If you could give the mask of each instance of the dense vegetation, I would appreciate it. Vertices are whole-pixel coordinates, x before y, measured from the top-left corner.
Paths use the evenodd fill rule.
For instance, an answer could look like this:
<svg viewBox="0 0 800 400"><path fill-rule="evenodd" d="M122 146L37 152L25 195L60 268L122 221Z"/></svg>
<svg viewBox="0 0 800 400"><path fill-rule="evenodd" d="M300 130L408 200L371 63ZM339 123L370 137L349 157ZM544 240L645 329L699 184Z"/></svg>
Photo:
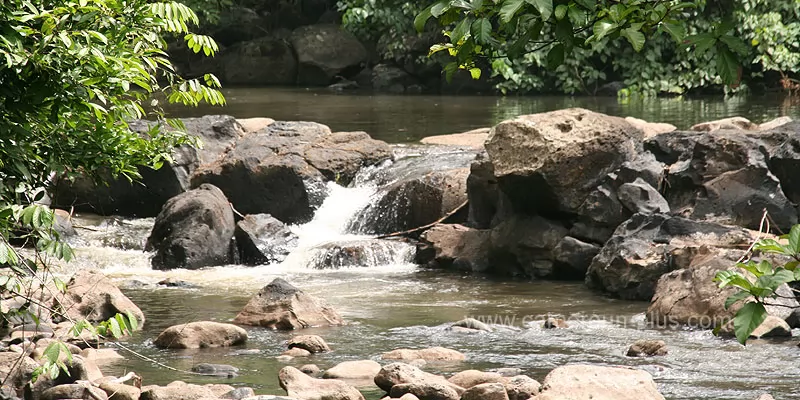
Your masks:
<svg viewBox="0 0 800 400"><path fill-rule="evenodd" d="M737 1L719 0L688 2L627 0L619 2L567 1L555 0L455 1L339 0L344 25L364 40L388 43L378 49L385 49L387 58L408 52L408 37L413 34L412 22L417 16L417 28L422 28L428 17L438 18L449 39L433 50L448 50L455 58L445 61L446 68L478 68L489 73L501 92L537 92L594 93L607 82L621 81L626 93L663 94L681 94L691 92L723 91L735 92L796 87L800 56L800 2L793 0L751 0ZM432 29L430 22L425 28Z"/></svg>

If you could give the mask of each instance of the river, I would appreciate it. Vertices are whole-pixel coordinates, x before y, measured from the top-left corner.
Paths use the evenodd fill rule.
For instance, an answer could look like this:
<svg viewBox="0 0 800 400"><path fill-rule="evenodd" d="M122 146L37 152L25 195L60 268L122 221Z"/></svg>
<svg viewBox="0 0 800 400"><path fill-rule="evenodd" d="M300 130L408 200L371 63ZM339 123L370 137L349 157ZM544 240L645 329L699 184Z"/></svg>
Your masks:
<svg viewBox="0 0 800 400"><path fill-rule="evenodd" d="M768 391L779 399L799 399L800 351L795 341L752 341L746 348L731 340L718 339L706 331L652 329L643 318L648 303L616 300L588 290L582 282L510 281L421 269L410 262L409 252L393 250L389 258L376 258L374 265L338 270L309 269L314 246L332 241L369 239L347 232L348 221L375 190L366 170L353 188L331 187L331 194L310 223L292 228L300 238L298 249L283 263L258 267L229 266L193 271L153 271L142 247L154 220L79 216L80 237L73 242L78 258L69 268L95 268L109 274L148 317L144 329L123 343L137 352L183 371L200 362L231 364L241 369L239 376L231 379L201 377L174 372L123 352L127 359L103 367L107 373L120 374L132 370L144 376L144 384L165 384L177 379L193 382L215 382L252 387L260 394L284 394L278 385L277 371L285 365L317 364L324 369L344 360L378 359L381 353L397 348L443 346L465 352L467 362L427 366L430 372L452 373L459 370L516 367L541 382L549 370L571 362L637 366L653 374L661 392L669 399L749 399ZM336 130L364 130L378 138L395 143L408 143L428 135L458 132L485 126L515 115L578 106L616 115L630 115L651 121L670 122L682 128L701 121L739 114L758 122L786 114L798 116L797 107L789 110L781 99L735 100L704 99L698 100L655 99L621 104L616 98L391 96L344 95L294 89L227 89L227 108L181 111L180 116L222 113L242 117L264 116L287 120L309 120L327 124ZM276 360L290 334L248 327L250 339L244 348L180 351L155 349L151 340L170 325L200 320L230 321L254 293L278 276L312 294L325 299L349 322L348 326L307 330L324 337L335 351L285 363ZM444 160L469 160L459 154L428 152L413 146L400 146L401 161L381 167L389 170L403 164L404 155L434 168ZM625 358L626 346L641 338L663 339L669 346L669 355L658 358ZM461 334L445 330L448 323L470 316L509 326L491 333ZM547 313L567 315L570 329L542 330L539 323ZM191 282L195 288L167 288L155 284L167 277ZM381 393L375 386L362 389L369 399L378 399Z"/></svg>

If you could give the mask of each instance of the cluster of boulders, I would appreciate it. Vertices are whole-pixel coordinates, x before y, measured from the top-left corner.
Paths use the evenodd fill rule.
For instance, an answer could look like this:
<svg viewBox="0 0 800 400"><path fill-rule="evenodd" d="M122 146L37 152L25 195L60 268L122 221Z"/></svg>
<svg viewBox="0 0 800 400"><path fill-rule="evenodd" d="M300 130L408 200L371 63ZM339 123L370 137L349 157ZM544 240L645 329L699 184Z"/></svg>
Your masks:
<svg viewBox="0 0 800 400"><path fill-rule="evenodd" d="M85 179L57 181L53 194L53 206L98 213L141 217L158 216L145 248L155 252L152 264L156 269L196 268L237 263L255 265L282 261L298 241L286 225L309 221L328 193L327 181L347 185L361 168L379 164L393 157L390 146L362 132L332 132L328 126L311 122L285 122L262 118L239 120L229 116L206 116L182 120L188 133L203 142L201 147L183 146L175 149L173 163L158 170L140 166L141 182L131 183L123 178L111 180L108 185L96 185ZM137 132L146 132L154 123L136 120L129 125Z"/></svg>
<svg viewBox="0 0 800 400"><path fill-rule="evenodd" d="M682 132L671 126L609 116L582 109L570 109L524 116L498 123L485 138L485 153L472 164L467 183L469 215L458 223L435 225L422 234L416 258L426 266L527 278L582 279L590 286L619 298L652 301L646 317L662 326L687 325L708 328L723 326L741 306L723 307L733 288L719 289L713 279L717 271L733 268L759 236L757 230L769 224L775 232L785 232L798 221L800 149L800 123L784 118L759 126L740 117L700 124ZM799 307L789 287L783 286L784 295L770 311L774 318L769 333L785 334L800 322L794 312ZM435 138L436 143L448 142L447 138ZM450 144L459 144L461 138L455 137ZM465 146L475 139L469 134Z"/></svg>

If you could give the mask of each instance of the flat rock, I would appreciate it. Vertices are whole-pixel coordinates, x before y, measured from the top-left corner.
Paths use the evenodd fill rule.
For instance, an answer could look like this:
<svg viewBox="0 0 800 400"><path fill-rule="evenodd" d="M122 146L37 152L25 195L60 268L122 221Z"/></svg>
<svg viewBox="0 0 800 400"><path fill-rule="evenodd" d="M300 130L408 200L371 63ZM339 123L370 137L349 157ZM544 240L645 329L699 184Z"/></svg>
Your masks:
<svg viewBox="0 0 800 400"><path fill-rule="evenodd" d="M185 349L194 348L225 347L239 345L245 343L248 338L247 332L243 329L235 325L208 321L202 321L173 326L166 329L154 340L154 344L160 348L181 348Z"/></svg>

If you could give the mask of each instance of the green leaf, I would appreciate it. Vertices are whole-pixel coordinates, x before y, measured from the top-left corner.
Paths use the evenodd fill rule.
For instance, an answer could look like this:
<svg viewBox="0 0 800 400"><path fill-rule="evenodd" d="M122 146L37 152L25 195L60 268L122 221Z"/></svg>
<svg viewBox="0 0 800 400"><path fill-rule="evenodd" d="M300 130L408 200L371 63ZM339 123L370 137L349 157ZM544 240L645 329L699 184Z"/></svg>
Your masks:
<svg viewBox="0 0 800 400"><path fill-rule="evenodd" d="M695 51L698 56L702 55L706 51L714 45L717 41L716 37L708 33L704 33L702 34L694 35L687 37L684 41L685 45L691 46L695 46Z"/></svg>
<svg viewBox="0 0 800 400"><path fill-rule="evenodd" d="M593 32L594 40L600 40L606 36L612 31L616 29L618 25L607 19L605 19L595 23L593 26Z"/></svg>
<svg viewBox="0 0 800 400"><path fill-rule="evenodd" d="M740 291L732 295L727 298L724 304L724 309L726 310L730 308L734 304L740 301L742 301L752 297L750 293L745 291Z"/></svg>
<svg viewBox="0 0 800 400"><path fill-rule="evenodd" d="M450 62L443 67L443 71L445 74L445 78L448 83L451 83L454 75L458 69L458 64L454 62Z"/></svg>
<svg viewBox="0 0 800 400"><path fill-rule="evenodd" d="M536 10L540 13L542 20L546 20L550 19L550 18L553 13L553 0L526 0L529 4L533 5Z"/></svg>
<svg viewBox="0 0 800 400"><path fill-rule="evenodd" d="M626 28L621 31L621 36L625 37L629 41L636 52L641 51L644 45L645 41L645 36L640 32L631 28Z"/></svg>
<svg viewBox="0 0 800 400"><path fill-rule="evenodd" d="M567 6L563 4L559 4L555 9L554 14L556 19L559 20L563 20L566 15L568 10Z"/></svg>
<svg viewBox="0 0 800 400"><path fill-rule="evenodd" d="M747 340L754 330L763 323L767 316L767 312L763 304L754 302L750 302L745 304L737 313L733 320L735 334L737 339L741 344L745 344Z"/></svg>
<svg viewBox="0 0 800 400"><path fill-rule="evenodd" d="M414 26L417 32L423 32L426 24L428 20L432 17L432 9L435 4L426 8L417 15L414 20Z"/></svg>
<svg viewBox="0 0 800 400"><path fill-rule="evenodd" d="M731 51L724 47L719 47L717 52L716 63L718 72L723 82L727 85L735 85L739 83L740 79L740 66L736 58Z"/></svg>
<svg viewBox="0 0 800 400"><path fill-rule="evenodd" d="M108 323L109 329L111 333L114 338L119 338L123 336L123 333L121 327L116 319L112 317L107 321Z"/></svg>
<svg viewBox="0 0 800 400"><path fill-rule="evenodd" d="M730 35L723 35L719 37L720 41L727 45L730 50L742 56L745 56L750 53L751 47L746 44L743 40L737 37Z"/></svg>
<svg viewBox="0 0 800 400"><path fill-rule="evenodd" d="M565 49L563 44L560 43L553 46L548 53L546 57L546 62L547 68L551 70L555 70L559 66L563 64L565 55Z"/></svg>
<svg viewBox="0 0 800 400"><path fill-rule="evenodd" d="M492 25L490 21L486 18L480 18L473 23L471 27L471 35L475 38L476 42L491 45L494 43L494 39L492 36Z"/></svg>
<svg viewBox="0 0 800 400"><path fill-rule="evenodd" d="M480 79L481 75L481 69L479 68L470 68L469 71L473 79L476 80Z"/></svg>
<svg viewBox="0 0 800 400"><path fill-rule="evenodd" d="M505 0L500 10L501 20L506 23L510 22L521 8L525 1L526 0Z"/></svg>
<svg viewBox="0 0 800 400"><path fill-rule="evenodd" d="M61 349L60 343L57 341L53 341L46 347L43 353L43 357L44 359L53 363L57 362L59 358Z"/></svg>
<svg viewBox="0 0 800 400"><path fill-rule="evenodd" d="M791 251L788 247L784 246L775 240L773 239L763 239L755 244L754 249L760 251L770 253L775 253L779 254L790 255Z"/></svg>
<svg viewBox="0 0 800 400"><path fill-rule="evenodd" d="M791 255L800 255L800 224L793 226L790 231L787 238L788 242L788 248L792 253Z"/></svg>
<svg viewBox="0 0 800 400"><path fill-rule="evenodd" d="M129 310L128 312L127 310L127 316L129 324L131 331L135 331L138 330L138 320L134 314Z"/></svg>
<svg viewBox="0 0 800 400"><path fill-rule="evenodd" d="M457 44L468 34L473 20L471 16L467 16L458 23L453 30L450 35L451 43Z"/></svg>
<svg viewBox="0 0 800 400"><path fill-rule="evenodd" d="M683 23L675 21L668 21L664 22L660 25L662 29L668 33L677 43L681 43L684 39L686 35L686 31L685 26Z"/></svg>
<svg viewBox="0 0 800 400"><path fill-rule="evenodd" d="M438 18L447 12L450 8L451 7L449 2L447 1L440 1L432 6L431 9L431 15L436 18Z"/></svg>
<svg viewBox="0 0 800 400"><path fill-rule="evenodd" d="M574 39L574 35L572 23L567 19L563 19L558 21L556 25L555 32L556 39L565 45L565 49L573 47Z"/></svg>
<svg viewBox="0 0 800 400"><path fill-rule="evenodd" d="M587 23L587 14L580 8L573 5L569 7L568 14L571 21L574 24L572 25L581 26Z"/></svg>

